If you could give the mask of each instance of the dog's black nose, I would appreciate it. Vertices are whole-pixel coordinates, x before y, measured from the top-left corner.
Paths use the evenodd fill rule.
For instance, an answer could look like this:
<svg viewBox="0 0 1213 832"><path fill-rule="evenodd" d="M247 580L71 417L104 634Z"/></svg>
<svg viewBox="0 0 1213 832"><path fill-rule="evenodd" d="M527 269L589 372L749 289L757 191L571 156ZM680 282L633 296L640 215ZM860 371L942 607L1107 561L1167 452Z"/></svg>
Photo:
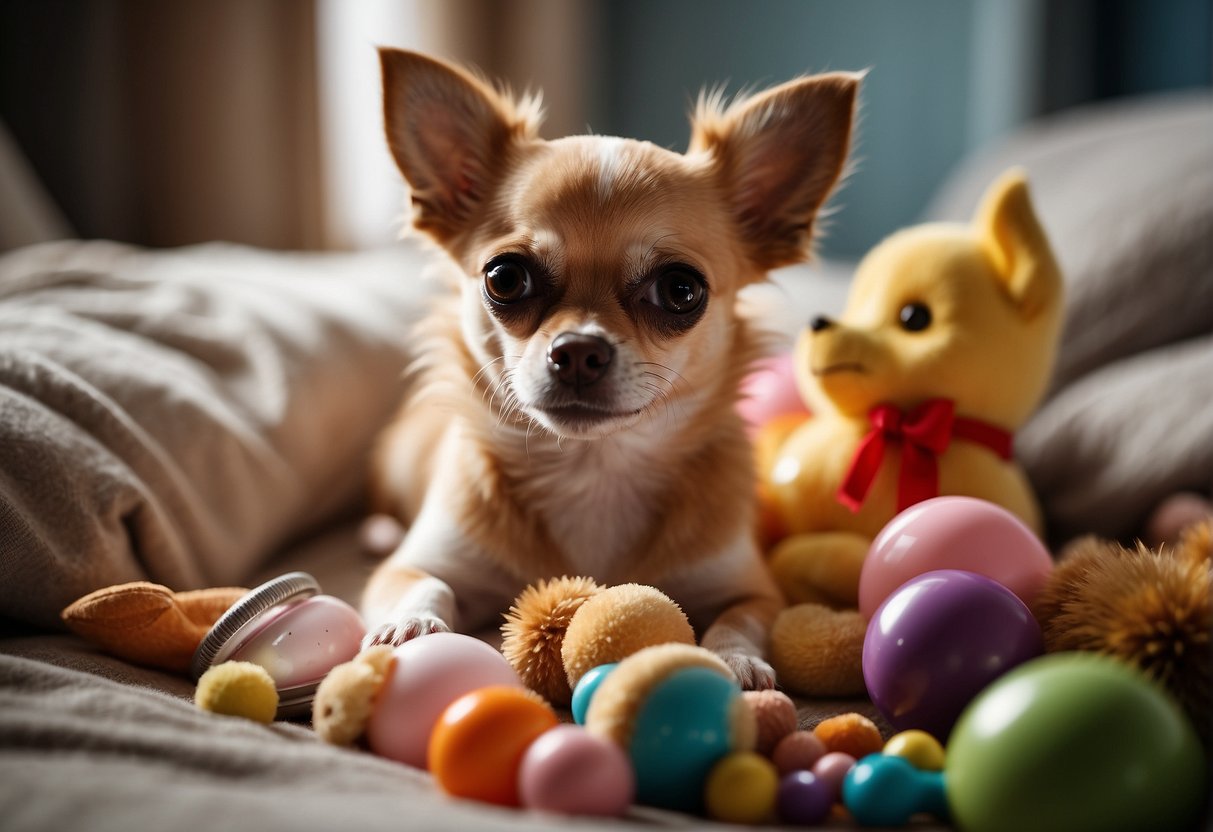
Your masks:
<svg viewBox="0 0 1213 832"><path fill-rule="evenodd" d="M811 319L809 326L813 332L818 332L823 331L832 327L834 323L830 318L823 316L816 316Z"/></svg>
<svg viewBox="0 0 1213 832"><path fill-rule="evenodd" d="M578 387L592 384L604 376L613 358L614 350L610 343L598 336L571 332L558 334L550 345L547 356L549 369L561 383Z"/></svg>

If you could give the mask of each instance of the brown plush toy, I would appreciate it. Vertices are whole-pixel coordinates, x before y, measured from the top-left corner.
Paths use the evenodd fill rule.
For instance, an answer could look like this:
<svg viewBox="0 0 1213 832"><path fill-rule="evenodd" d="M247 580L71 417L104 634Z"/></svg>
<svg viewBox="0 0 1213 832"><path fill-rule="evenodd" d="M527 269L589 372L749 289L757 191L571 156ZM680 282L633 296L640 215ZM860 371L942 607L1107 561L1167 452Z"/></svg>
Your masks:
<svg viewBox="0 0 1213 832"><path fill-rule="evenodd" d="M191 660L202 639L221 615L249 590L235 587L213 588L176 593L164 586L147 582L135 582L99 589L77 600L62 611L61 617L70 630L116 656L134 663L180 673L188 672Z"/></svg>
<svg viewBox="0 0 1213 832"><path fill-rule="evenodd" d="M1110 654L1131 662L1162 684L1188 713L1204 742L1209 742L1213 667L1210 634L1213 624L1213 521L1207 520L1188 528L1173 547L1164 545L1152 550L1139 543L1135 549L1126 549L1116 543L1092 537L1081 539L1067 548L1033 607L1049 651L1088 650Z"/></svg>
<svg viewBox="0 0 1213 832"><path fill-rule="evenodd" d="M588 671L602 664L617 662L646 647L671 643L695 645L694 633L683 611L670 599L652 586L625 584L604 588L585 577L561 577L531 585L518 596L503 625L502 652L525 684L555 705L567 705L580 678Z"/></svg>

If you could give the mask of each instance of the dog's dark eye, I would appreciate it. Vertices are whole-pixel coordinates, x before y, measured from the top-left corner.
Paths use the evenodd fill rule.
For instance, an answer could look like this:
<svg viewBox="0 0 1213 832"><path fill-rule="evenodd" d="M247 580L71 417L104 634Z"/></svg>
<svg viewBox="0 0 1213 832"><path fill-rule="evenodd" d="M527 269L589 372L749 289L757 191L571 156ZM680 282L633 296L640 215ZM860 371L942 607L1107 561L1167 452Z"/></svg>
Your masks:
<svg viewBox="0 0 1213 832"><path fill-rule="evenodd" d="M929 327L932 321L932 315L929 307L921 303L910 303L901 308L899 314L900 325L905 330L911 332L921 331Z"/></svg>
<svg viewBox="0 0 1213 832"><path fill-rule="evenodd" d="M645 300L675 315L685 315L698 311L705 303L707 296L707 287L702 277L686 266L673 266L660 274L649 286L645 294Z"/></svg>
<svg viewBox="0 0 1213 832"><path fill-rule="evenodd" d="M507 256L492 259L486 266L484 283L485 291L490 300L498 304L513 304L532 296L535 291L535 281L525 263L516 258Z"/></svg>

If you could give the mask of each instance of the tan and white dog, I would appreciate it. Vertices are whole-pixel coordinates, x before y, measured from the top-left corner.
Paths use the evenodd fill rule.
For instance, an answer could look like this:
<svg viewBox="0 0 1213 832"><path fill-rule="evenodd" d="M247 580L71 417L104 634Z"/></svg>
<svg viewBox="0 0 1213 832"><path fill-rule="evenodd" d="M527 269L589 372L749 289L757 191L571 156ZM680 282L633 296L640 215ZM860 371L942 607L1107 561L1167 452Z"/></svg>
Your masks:
<svg viewBox="0 0 1213 832"><path fill-rule="evenodd" d="M718 97L702 98L685 155L620 137L578 136L548 142L537 137L539 109L535 100L518 101L460 69L417 54L383 48L381 54L388 145L411 190L413 224L449 254L456 283L448 300L422 323L423 348L413 393L382 439L376 461L377 505L409 526L403 542L372 575L364 597L368 643L397 644L426 633L456 628L469 632L494 624L526 584L563 574L591 576L603 584L638 582L656 585L684 608L704 646L723 656L745 687L770 687L775 675L762 656L770 623L783 603L753 541L752 454L734 406L739 383L758 350L758 334L736 309L739 289L808 254L816 215L838 180L847 157L859 75L839 73L802 78L726 106Z"/></svg>

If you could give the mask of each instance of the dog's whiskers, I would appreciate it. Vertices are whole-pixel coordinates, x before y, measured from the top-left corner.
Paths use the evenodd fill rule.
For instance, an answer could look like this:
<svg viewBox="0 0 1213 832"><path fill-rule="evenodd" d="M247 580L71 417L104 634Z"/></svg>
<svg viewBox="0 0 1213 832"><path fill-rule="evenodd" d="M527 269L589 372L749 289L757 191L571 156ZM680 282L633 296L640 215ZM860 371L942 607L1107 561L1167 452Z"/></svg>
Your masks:
<svg viewBox="0 0 1213 832"><path fill-rule="evenodd" d="M643 373L658 378L664 383L670 386L672 392L680 392L684 395L693 395L694 387L677 371L666 365L654 362L640 362L638 366L647 367L654 367L669 374L668 376L654 370L644 370ZM678 391L679 382L683 385L684 390Z"/></svg>

